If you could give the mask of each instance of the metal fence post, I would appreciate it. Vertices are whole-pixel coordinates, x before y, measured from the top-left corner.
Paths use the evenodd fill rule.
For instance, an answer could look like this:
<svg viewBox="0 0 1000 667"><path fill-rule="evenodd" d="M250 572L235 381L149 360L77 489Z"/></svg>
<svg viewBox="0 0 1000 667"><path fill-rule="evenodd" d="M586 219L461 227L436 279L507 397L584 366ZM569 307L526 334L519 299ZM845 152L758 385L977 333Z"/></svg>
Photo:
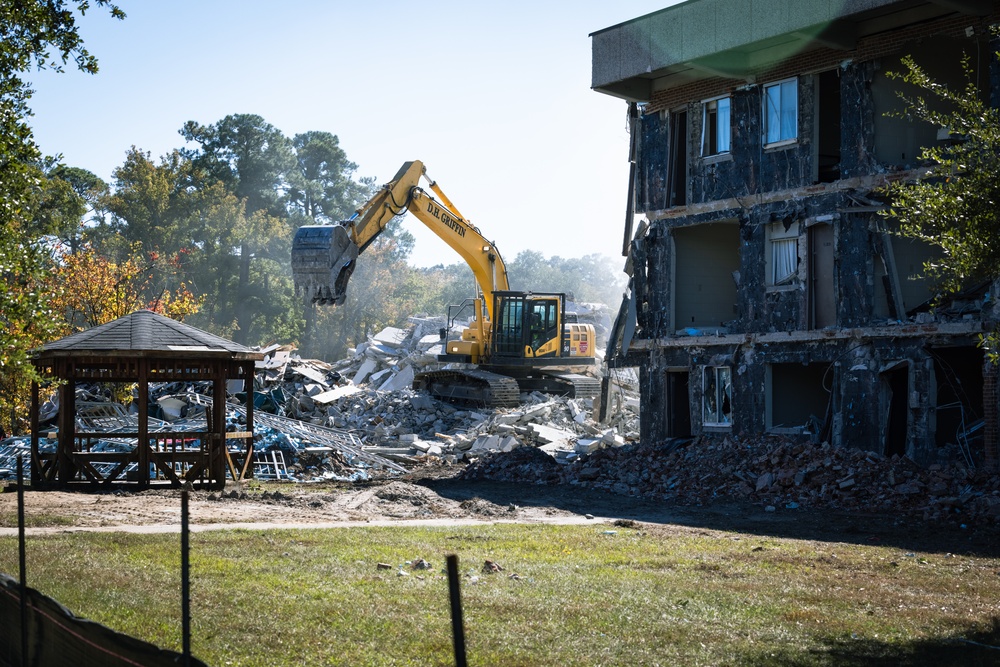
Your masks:
<svg viewBox="0 0 1000 667"><path fill-rule="evenodd" d="M467 667L464 631L459 583L458 556L453 554L446 557L451 609L453 637L456 667Z"/></svg>
<svg viewBox="0 0 1000 667"><path fill-rule="evenodd" d="M21 662L24 667L29 666L28 651L28 616L26 570L26 548L25 529L23 455L17 455L17 482L18 524L19 564L20 598L20 616Z"/></svg>
<svg viewBox="0 0 1000 667"><path fill-rule="evenodd" d="M182 653L185 667L189 667L191 658L191 626L190 603L190 575L189 552L189 527L188 492L185 488L181 494L181 562L182 606Z"/></svg>

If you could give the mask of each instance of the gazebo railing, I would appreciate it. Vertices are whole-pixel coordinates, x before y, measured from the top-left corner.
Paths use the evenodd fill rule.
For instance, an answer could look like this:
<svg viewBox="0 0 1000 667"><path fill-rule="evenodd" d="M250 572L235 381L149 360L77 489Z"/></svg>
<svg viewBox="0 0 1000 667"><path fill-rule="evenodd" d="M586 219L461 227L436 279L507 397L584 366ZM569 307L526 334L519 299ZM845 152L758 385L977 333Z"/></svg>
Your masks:
<svg viewBox="0 0 1000 667"><path fill-rule="evenodd" d="M117 481L135 481L139 479L139 432L138 415L130 414L120 403L80 402L77 406L73 450L70 455L77 480L100 485L109 485ZM204 408L197 415L171 422L149 417L147 421L149 482L168 481L175 485L204 480L208 470L210 437L207 414L212 408L212 398L197 393L179 394L189 405ZM282 439L300 451L335 450L352 466L406 473L405 468L385 458L363 450L360 439L354 434L285 417L257 411L254 420L259 433L269 431L282 434ZM227 431L225 437L226 477L236 481L259 474L264 478L289 479L283 456L279 459L267 452L255 451L249 431ZM58 456L56 449L39 452L40 466L48 479L54 479ZM231 425L246 419L246 408L226 403L226 422ZM56 432L43 434L55 439Z"/></svg>

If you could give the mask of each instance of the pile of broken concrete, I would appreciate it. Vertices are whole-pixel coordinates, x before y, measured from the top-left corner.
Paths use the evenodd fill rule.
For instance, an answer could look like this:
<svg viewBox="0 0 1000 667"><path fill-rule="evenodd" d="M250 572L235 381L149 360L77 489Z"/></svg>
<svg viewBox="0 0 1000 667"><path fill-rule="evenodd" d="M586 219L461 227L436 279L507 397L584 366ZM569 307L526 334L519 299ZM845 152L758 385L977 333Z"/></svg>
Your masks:
<svg viewBox="0 0 1000 667"><path fill-rule="evenodd" d="M518 408L492 408L461 406L439 401L411 387L416 372L441 368L437 358L441 344L439 332L444 320L431 318L410 318L409 328L389 327L368 338L344 359L332 363L302 358L292 349L275 347L262 350L267 356L256 379L257 403L285 417L350 433L357 437L367 451L404 464L441 461L452 463L470 460L491 452L505 452L521 446L536 447L564 463L602 447L619 447L638 437L638 398L635 375L625 371L615 372L612 383L615 390L614 417L602 425L592 419L592 399L577 399L525 392Z"/></svg>
<svg viewBox="0 0 1000 667"><path fill-rule="evenodd" d="M966 525L981 524L1000 525L1000 475L988 475L958 461L919 467L910 459L898 456L886 457L871 452L800 442L777 436L738 442L735 438L674 440L655 444L636 444L596 451L566 466L532 452L519 451L475 461L463 471L465 478L577 485L628 495L666 500L689 505L701 505L728 499L747 500L764 506L768 511L785 511L809 507L890 513Z"/></svg>

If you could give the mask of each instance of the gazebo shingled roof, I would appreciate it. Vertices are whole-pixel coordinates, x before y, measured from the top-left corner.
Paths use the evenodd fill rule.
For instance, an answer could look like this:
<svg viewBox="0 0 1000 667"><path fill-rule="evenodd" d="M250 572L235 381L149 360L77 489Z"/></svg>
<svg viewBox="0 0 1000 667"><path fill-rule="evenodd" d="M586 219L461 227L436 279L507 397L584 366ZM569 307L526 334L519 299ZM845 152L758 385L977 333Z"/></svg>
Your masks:
<svg viewBox="0 0 1000 667"><path fill-rule="evenodd" d="M119 480L130 463L138 464L135 482L144 487L161 477L176 486L201 479L217 489L224 485L227 467L235 481L252 472L253 442L253 400L247 402L245 431L226 432L225 405L227 379L242 379L248 396L252 396L254 365L264 355L239 344L147 310L140 310L105 324L50 342L35 350L33 362L42 373L65 381L59 388L60 409L57 452L53 454L39 452L38 384L32 387L32 483L40 486L82 483L107 486ZM211 381L213 405L219 409L210 410L205 432L149 432L148 384L154 381ZM139 382L137 427L134 433L108 433L81 431L76 420L75 386L78 381L117 382ZM92 443L108 437L134 439L137 445L133 453L112 453L91 451ZM244 441L244 450L237 454L229 453L226 441ZM103 473L95 463L118 463L110 473ZM196 451L184 443L201 442Z"/></svg>
<svg viewBox="0 0 1000 667"><path fill-rule="evenodd" d="M125 352L181 352L208 351L227 352L239 355L256 353L244 346L148 310L140 310L115 320L43 345L37 355L43 357L48 353L63 351L78 352L82 350Z"/></svg>

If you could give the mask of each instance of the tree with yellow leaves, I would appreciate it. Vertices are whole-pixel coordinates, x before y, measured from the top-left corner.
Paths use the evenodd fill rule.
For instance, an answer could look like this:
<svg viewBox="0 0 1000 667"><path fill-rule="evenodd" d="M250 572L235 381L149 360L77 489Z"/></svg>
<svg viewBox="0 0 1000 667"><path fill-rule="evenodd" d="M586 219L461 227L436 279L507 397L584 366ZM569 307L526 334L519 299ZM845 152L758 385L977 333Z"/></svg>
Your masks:
<svg viewBox="0 0 1000 667"><path fill-rule="evenodd" d="M118 261L102 254L89 245L85 245L79 252L63 255L55 273L58 292L53 296L52 303L55 310L64 314L66 334L103 324L140 309L148 309L178 320L197 312L205 297L196 298L183 282L178 282L173 290L157 285L155 275L170 276L178 263L178 257L165 258L155 253L143 254L138 244L134 244L126 257Z"/></svg>

